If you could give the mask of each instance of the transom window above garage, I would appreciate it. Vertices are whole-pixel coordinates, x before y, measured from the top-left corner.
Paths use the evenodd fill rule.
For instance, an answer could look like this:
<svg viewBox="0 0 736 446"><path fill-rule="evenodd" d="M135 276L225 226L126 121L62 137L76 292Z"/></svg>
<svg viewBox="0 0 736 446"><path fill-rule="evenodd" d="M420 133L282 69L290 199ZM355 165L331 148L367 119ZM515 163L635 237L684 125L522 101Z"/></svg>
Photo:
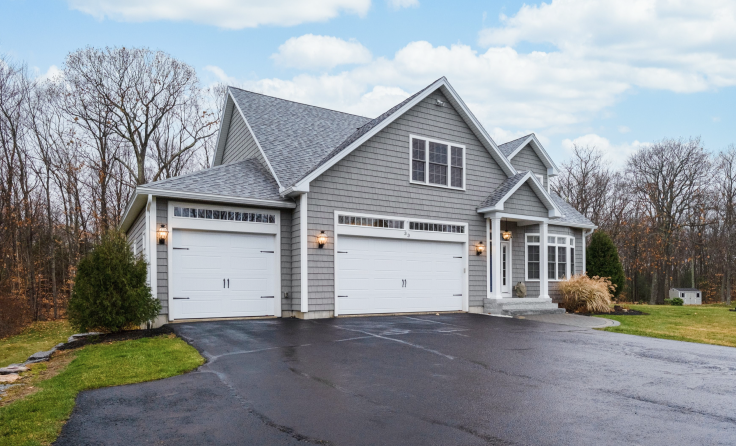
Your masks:
<svg viewBox="0 0 736 446"><path fill-rule="evenodd" d="M465 233L465 227L461 225L452 225L413 221L409 223L409 229L417 231L439 232L452 233Z"/></svg>
<svg viewBox="0 0 736 446"><path fill-rule="evenodd" d="M410 182L414 183L446 188L464 190L465 186L465 146L454 143L416 136L410 136L411 163Z"/></svg>
<svg viewBox="0 0 736 446"><path fill-rule="evenodd" d="M379 228L398 229L404 229L404 221L402 220L387 219L367 217L354 216L342 215L338 215L338 224L344 225L359 226Z"/></svg>
<svg viewBox="0 0 736 446"><path fill-rule="evenodd" d="M228 221L265 223L275 224L276 219L274 214L250 212L244 212L202 207L193 208L185 207L174 207L174 217Z"/></svg>

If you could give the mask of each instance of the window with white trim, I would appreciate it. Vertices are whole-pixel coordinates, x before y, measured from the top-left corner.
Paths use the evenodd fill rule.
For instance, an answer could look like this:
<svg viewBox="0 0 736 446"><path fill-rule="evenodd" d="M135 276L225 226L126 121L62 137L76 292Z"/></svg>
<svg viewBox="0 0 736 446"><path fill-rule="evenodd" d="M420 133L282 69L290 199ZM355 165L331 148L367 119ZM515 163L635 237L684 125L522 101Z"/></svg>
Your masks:
<svg viewBox="0 0 736 446"><path fill-rule="evenodd" d="M564 280L574 274L574 237L568 236L561 236L555 235L553 236L548 236L548 241L547 276L549 280L555 281Z"/></svg>
<svg viewBox="0 0 736 446"><path fill-rule="evenodd" d="M430 138L416 137L411 136L411 165L410 182L454 189L465 189L465 146L458 144L436 140Z"/></svg>
<svg viewBox="0 0 736 446"><path fill-rule="evenodd" d="M526 253L526 280L540 280L540 235L526 235L526 246L527 244Z"/></svg>

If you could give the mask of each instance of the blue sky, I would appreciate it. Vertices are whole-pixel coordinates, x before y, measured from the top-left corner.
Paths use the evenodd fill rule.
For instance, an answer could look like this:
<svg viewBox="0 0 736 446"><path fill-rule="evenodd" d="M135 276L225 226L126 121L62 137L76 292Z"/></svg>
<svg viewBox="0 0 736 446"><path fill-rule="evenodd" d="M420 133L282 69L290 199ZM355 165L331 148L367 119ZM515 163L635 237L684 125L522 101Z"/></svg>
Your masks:
<svg viewBox="0 0 736 446"><path fill-rule="evenodd" d="M621 165L627 154L644 144L666 137L701 136L707 150L717 151L736 141L732 130L736 115L736 6L733 1L665 2L653 0L567 0L536 4L513 1L474 1L432 2L425 0L271 0L267 2L222 0L214 8L208 1L190 0L91 0L45 1L0 0L0 53L25 62L41 76L62 66L66 53L85 46L145 46L167 52L195 67L204 84L222 81L255 91L373 117L441 75L445 74L499 144L534 130L558 162L567 158L572 143L593 144L607 152L613 164Z"/></svg>

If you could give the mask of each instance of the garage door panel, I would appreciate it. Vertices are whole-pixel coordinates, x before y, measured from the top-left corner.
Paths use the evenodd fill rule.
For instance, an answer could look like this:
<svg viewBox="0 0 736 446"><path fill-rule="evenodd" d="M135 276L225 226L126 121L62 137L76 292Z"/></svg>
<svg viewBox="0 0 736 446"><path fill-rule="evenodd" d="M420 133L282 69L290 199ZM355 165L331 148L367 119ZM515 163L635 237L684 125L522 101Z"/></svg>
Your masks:
<svg viewBox="0 0 736 446"><path fill-rule="evenodd" d="M275 245L275 236L271 235L185 230L174 229L172 236L172 242L176 248L187 248L174 250L172 262L172 288L174 297L188 297L188 299L175 299L172 307L173 317L178 318L206 318L275 315L275 304L273 298L262 298L262 296L274 296L276 271L274 251ZM226 284L223 289L223 278Z"/></svg>
<svg viewBox="0 0 736 446"><path fill-rule="evenodd" d="M340 236L338 240L338 274L338 295L348 297L338 297L339 312L345 314L462 310L464 277L463 244L431 241L404 240Z"/></svg>

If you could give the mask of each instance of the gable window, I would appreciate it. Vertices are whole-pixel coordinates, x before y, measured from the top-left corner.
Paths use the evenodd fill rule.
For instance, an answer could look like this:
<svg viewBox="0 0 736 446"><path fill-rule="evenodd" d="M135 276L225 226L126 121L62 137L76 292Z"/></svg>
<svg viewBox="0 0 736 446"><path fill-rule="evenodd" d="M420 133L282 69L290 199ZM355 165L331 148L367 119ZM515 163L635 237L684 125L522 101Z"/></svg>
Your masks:
<svg viewBox="0 0 736 446"><path fill-rule="evenodd" d="M526 239L527 243L527 266L526 270L527 274L527 280L540 280L540 235L527 235Z"/></svg>
<svg viewBox="0 0 736 446"><path fill-rule="evenodd" d="M410 178L412 183L416 183L455 189L464 189L465 179L465 146L431 139L411 136L411 171Z"/></svg>

